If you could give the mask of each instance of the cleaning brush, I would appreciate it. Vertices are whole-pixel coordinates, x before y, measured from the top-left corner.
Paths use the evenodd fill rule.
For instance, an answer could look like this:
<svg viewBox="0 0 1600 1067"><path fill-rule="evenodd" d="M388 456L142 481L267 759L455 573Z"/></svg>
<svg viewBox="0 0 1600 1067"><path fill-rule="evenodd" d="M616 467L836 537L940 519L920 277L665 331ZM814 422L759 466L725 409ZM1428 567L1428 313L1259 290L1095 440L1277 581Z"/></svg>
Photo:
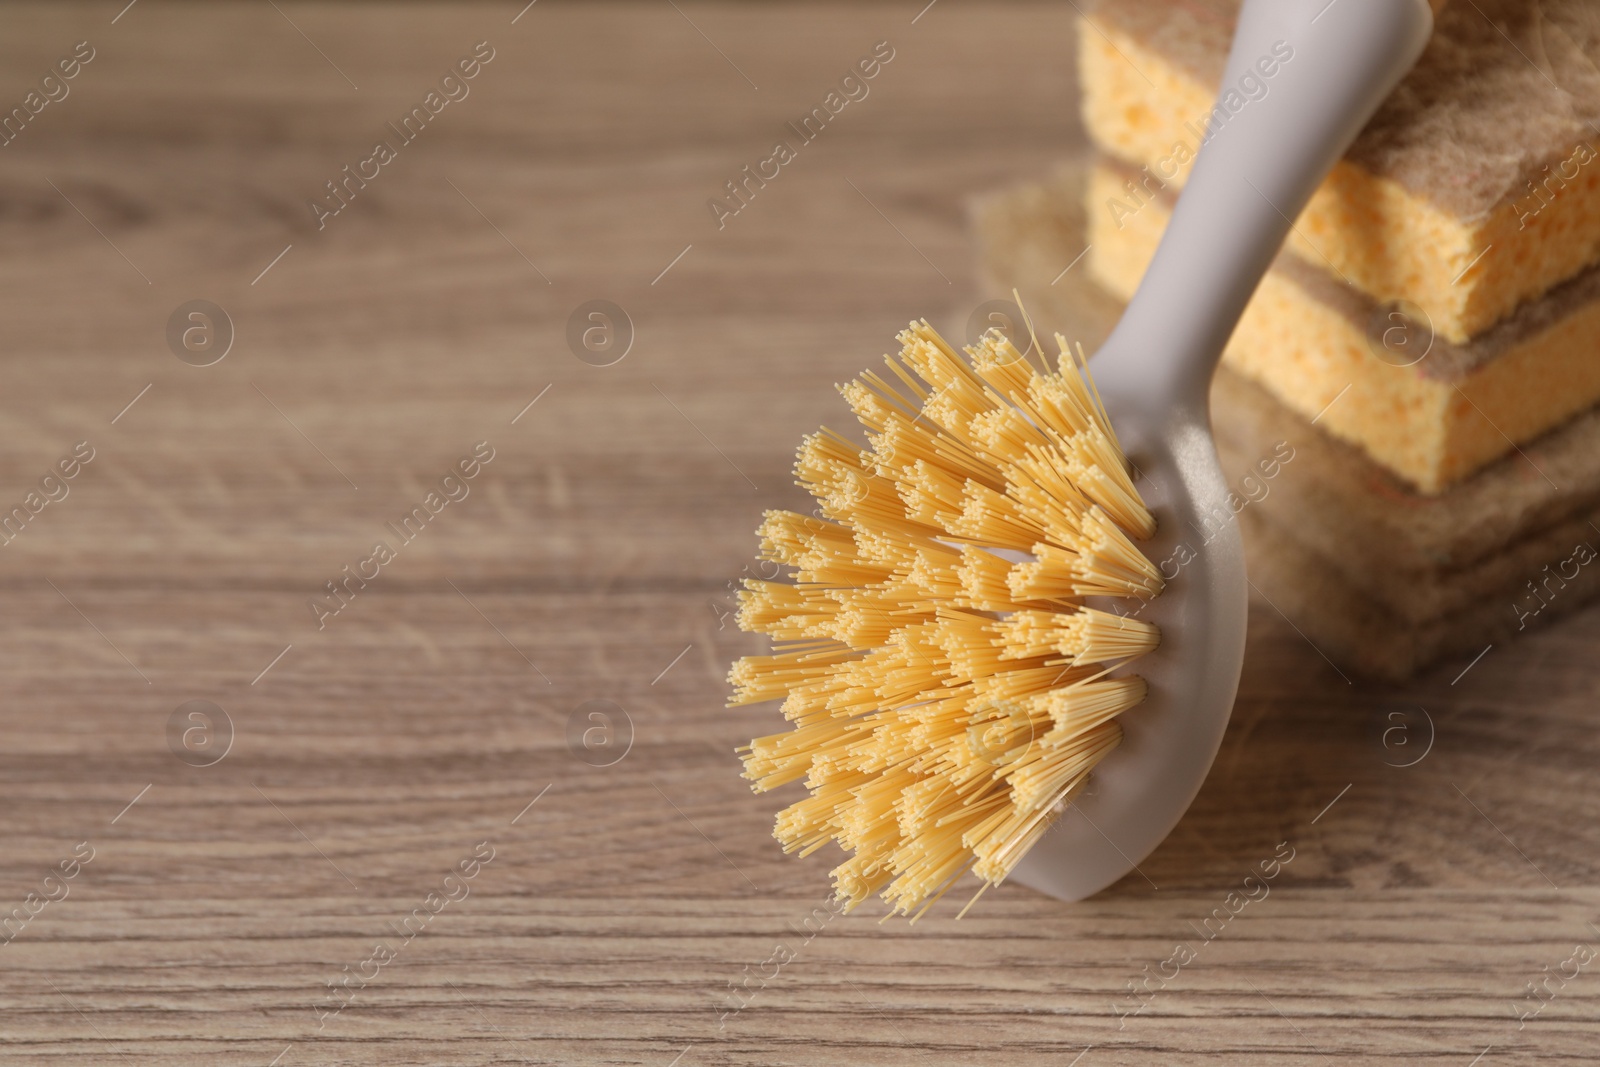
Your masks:
<svg viewBox="0 0 1600 1067"><path fill-rule="evenodd" d="M1425 0L1245 0L1223 84L1240 84L1263 55L1284 56L1270 93L1230 108L1201 151L1157 253L1121 321L1095 357L1095 371L1057 335L1057 366L1034 367L1007 337L991 330L961 356L922 320L900 334L900 355L840 389L865 431L865 446L825 429L802 443L795 473L817 502L815 513L769 512L760 530L762 559L793 569L787 581L745 581L738 623L773 640L772 654L741 658L730 671L734 705L779 700L792 728L742 748L746 776L758 792L803 780L810 794L779 813L775 834L786 851L808 854L833 841L851 855L833 871L835 894L851 908L879 893L895 913L918 917L970 871L985 889L1011 876L1066 900L1085 897L1127 874L1166 837L1198 792L1226 729L1243 661L1247 581L1232 495L1211 441L1207 397L1211 373L1246 303L1307 199L1425 45L1433 20Z"/></svg>
<svg viewBox="0 0 1600 1067"><path fill-rule="evenodd" d="M1001 882L1121 738L1117 716L1144 698L1144 680L1109 672L1158 646L1159 629L1133 615L1087 607L1090 596L1145 601L1161 593L1163 578L1134 542L1156 531L1086 370L1059 338L1061 369L1041 374L1004 335L992 330L962 358L924 321L901 333L899 358L886 357L890 377L869 373L841 388L871 444L864 450L827 429L806 439L799 452L796 477L818 502L818 515L769 511L761 529L761 559L793 568L793 582L745 580L738 617L741 628L773 637L774 653L738 660L731 673L735 705L779 698L794 730L757 739L744 749L745 774L760 792L803 778L813 794L780 813L776 833L786 850L810 853L832 840L854 855L834 871L836 894L852 907L879 891L898 913L920 913L970 868L987 886ZM1003 553L1029 554L1031 561L1013 563Z"/></svg>

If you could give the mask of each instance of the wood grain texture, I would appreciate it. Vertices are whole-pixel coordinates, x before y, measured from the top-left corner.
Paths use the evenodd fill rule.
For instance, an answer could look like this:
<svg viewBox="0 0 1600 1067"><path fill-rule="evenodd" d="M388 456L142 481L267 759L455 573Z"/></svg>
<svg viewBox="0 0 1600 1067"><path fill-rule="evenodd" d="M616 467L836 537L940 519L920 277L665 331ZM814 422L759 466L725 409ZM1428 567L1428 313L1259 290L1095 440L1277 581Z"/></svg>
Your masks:
<svg viewBox="0 0 1600 1067"><path fill-rule="evenodd" d="M96 457L0 554L2 918L86 841L94 857L0 949L0 1061L9 1064L823 1064L1472 1063L1592 1061L1598 975L1583 971L1519 1030L1523 987L1598 939L1594 613L1398 689L1346 684L1269 606L1255 605L1240 700L1216 768L1194 808L1138 875L1076 907L1006 886L959 923L950 908L911 928L866 914L819 920L829 860L784 858L769 835L774 799L749 796L731 749L772 723L773 711L724 711L726 662L755 645L720 623L762 508L798 502L787 469L800 434L843 415L830 386L871 363L915 314L959 334L977 292L964 213L969 196L1046 171L1075 147L1070 5L666 5L519 5L212 5L114 2L0 9L0 101L16 101L79 40L97 56L0 156L0 333L5 345L0 501L19 501L78 440ZM320 233L305 203L481 39L497 50L466 99L452 104ZM897 50L864 99L850 107L719 232L705 203L882 39ZM306 604L482 439L496 458L323 630ZM1296 850L1284 872L1129 1019L1114 1006L1285 840ZM337 1015L318 1021L328 984L357 968L481 841L495 856ZM594 368L567 349L568 314L594 297L624 305L638 334L624 361ZM216 366L185 366L163 338L173 308L200 297L227 309L238 338ZM168 748L174 709L197 698L225 708L236 734L225 759L193 768ZM608 768L581 763L566 741L574 708L614 700L632 722L632 750Z"/></svg>

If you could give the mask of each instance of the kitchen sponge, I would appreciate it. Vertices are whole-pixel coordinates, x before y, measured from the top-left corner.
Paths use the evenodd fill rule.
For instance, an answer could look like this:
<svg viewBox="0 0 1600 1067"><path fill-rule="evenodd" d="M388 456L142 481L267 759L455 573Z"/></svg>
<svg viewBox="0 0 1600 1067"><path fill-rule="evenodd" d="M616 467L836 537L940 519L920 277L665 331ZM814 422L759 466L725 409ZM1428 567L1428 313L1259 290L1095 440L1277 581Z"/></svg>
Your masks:
<svg viewBox="0 0 1600 1067"><path fill-rule="evenodd" d="M1424 309L1440 337L1461 342L1503 319L1512 309L1600 259L1600 6L1589 0L1475 0L1446 6L1420 62L1381 108L1299 217L1288 243L1302 258L1331 270L1381 303L1406 300ZM1251 96L1272 91L1268 75L1217 98L1239 0L1144 0L1104 4L1087 15L1079 37L1084 119L1095 142L1145 169L1123 193L1124 206L1136 210L1157 188L1182 182L1209 124L1225 131L1229 111L1250 106ZM1265 70L1294 59L1263 56Z"/></svg>

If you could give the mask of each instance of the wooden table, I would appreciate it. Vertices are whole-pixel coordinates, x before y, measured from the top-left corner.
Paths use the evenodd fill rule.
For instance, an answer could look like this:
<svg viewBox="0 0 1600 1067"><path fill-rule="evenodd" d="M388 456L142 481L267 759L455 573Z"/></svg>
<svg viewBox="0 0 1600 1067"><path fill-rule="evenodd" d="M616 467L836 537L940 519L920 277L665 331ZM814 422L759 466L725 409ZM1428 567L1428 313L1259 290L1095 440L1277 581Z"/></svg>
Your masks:
<svg viewBox="0 0 1600 1067"><path fill-rule="evenodd" d="M1257 611L1235 719L1205 792L1143 873L1075 907L1007 886L958 923L949 908L912 927L864 913L805 925L826 896L829 858L787 859L768 835L775 800L750 796L731 751L775 714L723 708L726 663L755 644L734 631L726 609L762 509L798 503L787 469L801 434L844 415L830 386L872 363L913 315L959 332L978 295L964 211L973 194L1044 174L1082 141L1073 106L1072 5L766 4L201 5L100 0L0 9L0 100L11 106L84 39L95 56L0 154L0 328L6 347L0 501L19 504L79 441L95 455L4 547L1 916L22 909L0 951L0 1060L7 1064L1036 1064L1592 1062L1600 975L1567 960L1597 940L1595 612L1398 689L1346 683L1276 614ZM706 204L882 40L895 58L722 229ZM494 58L319 229L309 206L483 40ZM569 315L596 298L625 308L635 337L621 362L580 361L567 341ZM221 306L235 336L220 362L168 342L168 318L194 299ZM1295 852L1270 891L1203 943L1196 929L1282 841ZM494 454L409 544L390 530L480 443ZM399 548L323 625L309 603L382 541ZM1197 955L1135 1005L1128 983L1157 972L1182 941ZM1537 1016L1518 1022L1529 981L1576 970ZM1413 746L1382 732L1404 720Z"/></svg>

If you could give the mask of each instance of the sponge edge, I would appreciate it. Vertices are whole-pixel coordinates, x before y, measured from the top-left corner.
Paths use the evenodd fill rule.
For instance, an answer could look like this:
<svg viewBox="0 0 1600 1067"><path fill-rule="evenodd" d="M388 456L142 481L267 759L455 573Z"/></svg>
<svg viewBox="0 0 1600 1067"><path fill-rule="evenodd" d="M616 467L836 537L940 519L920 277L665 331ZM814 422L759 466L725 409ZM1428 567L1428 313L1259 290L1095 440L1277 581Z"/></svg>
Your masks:
<svg viewBox="0 0 1600 1067"><path fill-rule="evenodd" d="M1538 6L1507 0L1446 6L1424 57L1310 201L1288 242L1303 258L1327 264L1380 302L1407 300L1427 309L1438 335L1463 341L1600 258L1600 168L1589 122L1600 115L1600 72L1588 55L1600 55L1600 19L1588 0L1551 0ZM1145 191L1184 182L1216 99L1238 0L1151 0L1103 5L1086 17L1079 43L1084 120L1094 141L1147 169L1137 184ZM1544 58L1543 68L1521 57L1489 19L1498 20L1521 50ZM1132 209L1142 192L1124 198Z"/></svg>

